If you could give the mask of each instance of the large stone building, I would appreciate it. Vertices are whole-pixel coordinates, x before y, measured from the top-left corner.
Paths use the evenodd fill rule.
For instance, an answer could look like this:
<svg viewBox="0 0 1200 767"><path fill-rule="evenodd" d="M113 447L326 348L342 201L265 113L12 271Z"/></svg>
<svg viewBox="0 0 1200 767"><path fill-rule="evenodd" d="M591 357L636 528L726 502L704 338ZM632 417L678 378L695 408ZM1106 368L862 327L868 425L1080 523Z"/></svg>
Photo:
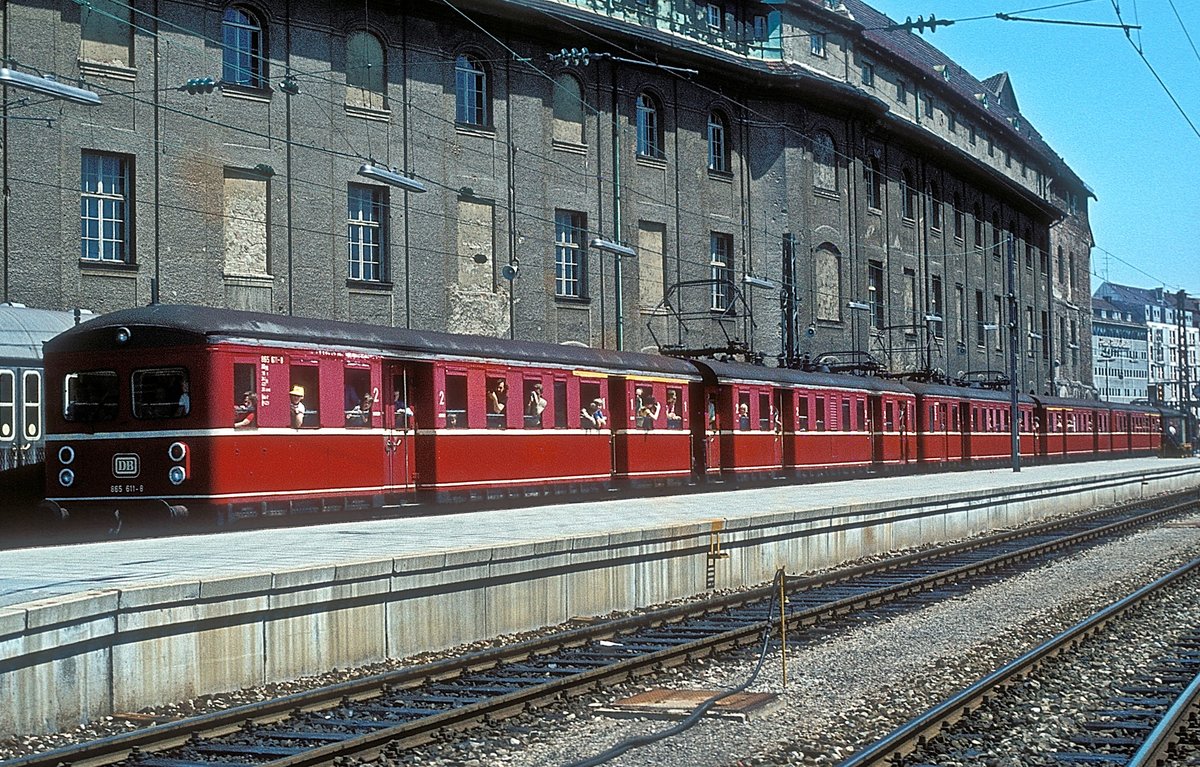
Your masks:
<svg viewBox="0 0 1200 767"><path fill-rule="evenodd" d="M950 375L1007 370L1011 318L1023 390L1081 393L1090 382L1088 190L1023 117L1007 75L980 81L909 30L886 30L891 21L860 2L699 2L683 0L466 0L460 2L328 3L18 0L4 5L4 55L14 69L47 73L100 94L99 107L47 100L7 88L3 126L3 299L37 306L112 309L160 300L632 349L722 346L732 337L769 356L871 351L894 369L932 368ZM358 173L368 160L420 182L424 193ZM594 238L634 248L635 258L592 246ZM1014 311L1008 309L1008 264L1014 265Z"/></svg>

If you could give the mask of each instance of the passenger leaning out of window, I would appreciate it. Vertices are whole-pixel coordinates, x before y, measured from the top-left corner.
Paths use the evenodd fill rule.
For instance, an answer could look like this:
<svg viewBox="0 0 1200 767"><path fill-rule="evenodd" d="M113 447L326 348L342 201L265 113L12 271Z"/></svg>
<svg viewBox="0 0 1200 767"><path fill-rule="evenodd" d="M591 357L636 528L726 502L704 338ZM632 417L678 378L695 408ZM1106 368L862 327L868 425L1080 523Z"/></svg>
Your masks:
<svg viewBox="0 0 1200 767"><path fill-rule="evenodd" d="M637 412L637 424L639 428L647 430L653 429L661 410L660 405L653 394L645 394L642 399L642 403Z"/></svg>
<svg viewBox="0 0 1200 767"><path fill-rule="evenodd" d="M582 409L580 416L583 428L588 429L602 429L606 426L607 420L603 411L604 403L602 399L596 398L591 401L588 406Z"/></svg>
<svg viewBox="0 0 1200 767"><path fill-rule="evenodd" d="M253 426L256 418L257 401L256 394L252 391L246 391L243 395L241 404L235 406L235 422L234 427L239 428Z"/></svg>
<svg viewBox="0 0 1200 767"><path fill-rule="evenodd" d="M357 405L347 412L346 417L346 426L371 426L371 413L374 400L373 396L369 393L362 395Z"/></svg>
<svg viewBox="0 0 1200 767"><path fill-rule="evenodd" d="M293 428L300 428L303 426L306 409L303 401L305 394L304 388L295 384L289 392L291 416L291 424Z"/></svg>
<svg viewBox="0 0 1200 767"><path fill-rule="evenodd" d="M525 425L528 427L540 427L542 424L542 414L547 405L547 401L543 395L543 384L539 382L533 384L525 408Z"/></svg>

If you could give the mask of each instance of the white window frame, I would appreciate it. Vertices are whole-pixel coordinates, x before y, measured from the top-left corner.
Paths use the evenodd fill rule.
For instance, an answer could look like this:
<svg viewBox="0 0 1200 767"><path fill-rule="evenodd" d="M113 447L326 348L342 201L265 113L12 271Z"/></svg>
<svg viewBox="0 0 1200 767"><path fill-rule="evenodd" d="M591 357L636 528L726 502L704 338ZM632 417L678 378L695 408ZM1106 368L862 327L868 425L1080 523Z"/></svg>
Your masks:
<svg viewBox="0 0 1200 767"><path fill-rule="evenodd" d="M388 207L387 191L385 187L353 183L348 185L347 196L347 235L348 279L366 282L382 282L386 280L387 242L386 212ZM355 206L356 200L368 203Z"/></svg>
<svg viewBox="0 0 1200 767"><path fill-rule="evenodd" d="M81 260L89 262L129 263L130 203L130 161L126 155L84 151L82 155L80 179Z"/></svg>

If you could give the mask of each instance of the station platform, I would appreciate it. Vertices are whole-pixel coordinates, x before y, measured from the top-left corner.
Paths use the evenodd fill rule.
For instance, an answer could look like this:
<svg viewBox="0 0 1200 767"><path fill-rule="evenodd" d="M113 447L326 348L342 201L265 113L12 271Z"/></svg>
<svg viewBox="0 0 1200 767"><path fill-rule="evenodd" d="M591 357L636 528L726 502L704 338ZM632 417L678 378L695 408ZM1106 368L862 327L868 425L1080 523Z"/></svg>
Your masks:
<svg viewBox="0 0 1200 767"><path fill-rule="evenodd" d="M1200 488L1200 460L1139 458L1107 461L912 475L635 498L622 498L312 526L10 550L0 556L0 696L24 705L0 708L0 735L56 731L116 712L448 647L616 610L630 610L704 592L767 582L778 567L797 574L873 555L1162 493Z"/></svg>

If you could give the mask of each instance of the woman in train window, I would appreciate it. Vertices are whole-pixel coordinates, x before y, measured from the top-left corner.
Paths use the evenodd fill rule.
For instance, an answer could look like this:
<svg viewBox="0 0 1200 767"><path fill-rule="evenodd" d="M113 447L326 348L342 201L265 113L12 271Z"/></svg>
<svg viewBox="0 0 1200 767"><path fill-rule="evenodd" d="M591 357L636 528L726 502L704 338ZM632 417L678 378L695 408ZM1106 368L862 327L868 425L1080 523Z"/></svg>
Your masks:
<svg viewBox="0 0 1200 767"><path fill-rule="evenodd" d="M235 406L235 428L242 428L254 425L256 417L256 394L252 391L246 391L243 395L241 404Z"/></svg>

